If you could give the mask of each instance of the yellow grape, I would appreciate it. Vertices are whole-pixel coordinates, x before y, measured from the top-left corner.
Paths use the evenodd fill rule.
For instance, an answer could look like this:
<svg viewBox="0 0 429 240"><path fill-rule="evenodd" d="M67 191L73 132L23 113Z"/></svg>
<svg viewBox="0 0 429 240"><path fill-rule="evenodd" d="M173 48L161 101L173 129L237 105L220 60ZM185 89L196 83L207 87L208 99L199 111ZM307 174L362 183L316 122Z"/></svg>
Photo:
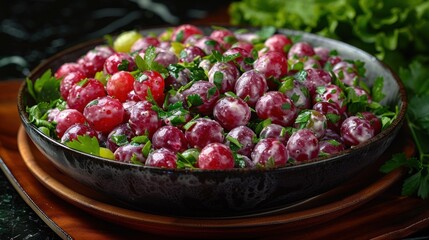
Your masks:
<svg viewBox="0 0 429 240"><path fill-rule="evenodd" d="M142 36L139 32L135 31L127 31L118 35L118 37L114 40L113 45L114 50L118 52L130 52L130 50L132 46L138 39L142 38Z"/></svg>
<svg viewBox="0 0 429 240"><path fill-rule="evenodd" d="M115 158L113 153L110 149L102 147L100 147L100 156L106 158L114 160Z"/></svg>

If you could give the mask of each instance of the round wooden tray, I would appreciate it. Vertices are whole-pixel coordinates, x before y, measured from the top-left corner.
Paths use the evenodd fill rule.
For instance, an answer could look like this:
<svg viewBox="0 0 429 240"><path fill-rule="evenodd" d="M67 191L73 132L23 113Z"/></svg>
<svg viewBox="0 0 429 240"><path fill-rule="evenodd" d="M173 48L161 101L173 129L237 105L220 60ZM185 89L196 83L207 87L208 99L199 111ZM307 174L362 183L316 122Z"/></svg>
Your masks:
<svg viewBox="0 0 429 240"><path fill-rule="evenodd" d="M376 162L342 185L327 192L295 204L273 211L260 214L228 218L190 218L156 215L126 208L107 196L103 195L65 175L54 166L37 148L27 136L22 126L18 133L18 147L23 160L30 171L41 183L59 197L93 215L108 221L136 230L158 234L180 237L209 237L213 238L222 237L255 237L307 228L325 222L349 212L379 195L401 178L403 172L398 170L385 175L378 171L379 167L395 152L404 152L410 157L415 151L414 144L405 130L401 130L397 138L402 141L395 141L381 158Z"/></svg>

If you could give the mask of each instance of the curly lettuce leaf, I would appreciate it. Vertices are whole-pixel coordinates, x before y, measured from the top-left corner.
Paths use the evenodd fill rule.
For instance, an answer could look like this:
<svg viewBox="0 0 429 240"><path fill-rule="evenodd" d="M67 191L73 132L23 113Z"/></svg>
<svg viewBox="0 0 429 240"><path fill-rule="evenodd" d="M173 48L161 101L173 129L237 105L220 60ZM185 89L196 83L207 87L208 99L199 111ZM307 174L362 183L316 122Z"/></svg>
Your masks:
<svg viewBox="0 0 429 240"><path fill-rule="evenodd" d="M429 5L427 1L421 0L404 1L400 0L384 0L380 1L362 0L338 0L322 1L318 0L306 1L289 1L273 0L269 1L255 0L244 0L231 3L229 10L232 25L271 26L294 29L316 33L327 37L336 38L369 52L375 55L395 69L409 63L411 58L417 57L429 61L429 47L427 43L429 39Z"/></svg>

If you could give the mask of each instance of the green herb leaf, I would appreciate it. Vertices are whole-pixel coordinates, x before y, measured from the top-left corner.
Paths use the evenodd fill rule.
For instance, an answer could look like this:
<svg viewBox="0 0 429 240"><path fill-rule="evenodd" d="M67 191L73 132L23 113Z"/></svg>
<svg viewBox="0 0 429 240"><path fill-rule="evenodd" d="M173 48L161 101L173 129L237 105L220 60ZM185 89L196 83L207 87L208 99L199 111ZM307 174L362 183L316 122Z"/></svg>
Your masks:
<svg viewBox="0 0 429 240"><path fill-rule="evenodd" d="M113 47L113 43L114 41L112 35L108 34L104 35L103 37L106 42L108 46Z"/></svg>
<svg viewBox="0 0 429 240"><path fill-rule="evenodd" d="M207 99L209 99L213 96L218 92L218 88L215 86L211 88L207 91Z"/></svg>
<svg viewBox="0 0 429 240"><path fill-rule="evenodd" d="M177 156L177 168L183 169L186 168L195 168L195 166L197 163L198 158L199 154L199 150L194 148L193 148L185 150L183 153L178 153Z"/></svg>
<svg viewBox="0 0 429 240"><path fill-rule="evenodd" d="M325 115L328 120L333 123L337 123L341 118L339 115L331 113L328 113Z"/></svg>
<svg viewBox="0 0 429 240"><path fill-rule="evenodd" d="M267 119L266 119L258 123L257 124L255 128L255 132L258 136L259 134L262 130L264 128L272 123L271 119L269 118Z"/></svg>
<svg viewBox="0 0 429 240"><path fill-rule="evenodd" d="M123 59L119 65L118 66L118 70L121 71L127 71L129 66L129 61L128 61L124 59Z"/></svg>
<svg viewBox="0 0 429 240"><path fill-rule="evenodd" d="M59 99L61 96L59 91L59 87L61 82L61 80L54 77L50 69L45 71L42 76L34 81L34 84L28 77L26 80L27 85L27 89L29 93L37 103L44 102L50 102Z"/></svg>
<svg viewBox="0 0 429 240"><path fill-rule="evenodd" d="M262 40L268 39L270 37L276 32L276 28L272 26L265 26L267 27L263 27L258 31L256 33L261 39Z"/></svg>
<svg viewBox="0 0 429 240"><path fill-rule="evenodd" d="M175 41L180 42L182 42L184 39L184 31L182 30L181 31L180 30L176 36L176 37Z"/></svg>
<svg viewBox="0 0 429 240"><path fill-rule="evenodd" d="M406 155L405 157L405 153L400 153L393 155L391 159L387 161L380 167L380 171L385 172L383 173L388 173L400 167L409 165L408 164L408 161Z"/></svg>
<svg viewBox="0 0 429 240"><path fill-rule="evenodd" d="M283 105L282 103L281 109L286 110L292 109L290 108L292 107L290 103L284 103Z"/></svg>
<svg viewBox="0 0 429 240"><path fill-rule="evenodd" d="M131 143L140 144L144 144L149 141L149 140L148 136L144 135L138 135L140 136L136 136L131 139Z"/></svg>
<svg viewBox="0 0 429 240"><path fill-rule="evenodd" d="M411 176L407 178L404 182L402 189L402 194L408 196L410 196L418 192L419 189L422 176L422 172L420 171L419 171L418 172Z"/></svg>
<svg viewBox="0 0 429 240"><path fill-rule="evenodd" d="M222 72L218 71L216 71L213 76L213 81L215 85L218 89L221 89L222 87L222 83L224 78L224 74Z"/></svg>
<svg viewBox="0 0 429 240"><path fill-rule="evenodd" d="M133 153L132 157L131 155L130 163L137 165L139 165L143 166L145 164L140 161L135 153Z"/></svg>
<svg viewBox="0 0 429 240"><path fill-rule="evenodd" d="M300 113L295 120L295 124L297 124L300 126L297 128L301 129L305 128L310 120L311 118L311 111L307 110Z"/></svg>
<svg viewBox="0 0 429 240"><path fill-rule="evenodd" d="M276 166L274 157L270 156L265 163L265 168L275 168Z"/></svg>
<svg viewBox="0 0 429 240"><path fill-rule="evenodd" d="M122 135L114 135L109 139L117 145L120 146L122 146L128 143L128 139L126 135L120 134Z"/></svg>
<svg viewBox="0 0 429 240"><path fill-rule="evenodd" d="M202 105L204 102L201 97L197 94L190 94L192 95L188 95L186 99L187 101L187 103L189 107L196 107Z"/></svg>
<svg viewBox="0 0 429 240"><path fill-rule="evenodd" d="M229 135L227 135L226 138L226 140L230 142L230 147L233 152L236 152L242 148L243 146L237 139Z"/></svg>
<svg viewBox="0 0 429 240"><path fill-rule="evenodd" d="M146 50L143 59L138 53L135 57L135 61L138 68L141 72L153 70L161 74L162 75L164 79L168 77L169 73L167 69L167 68L155 61L157 54L154 46L149 46Z"/></svg>
<svg viewBox="0 0 429 240"><path fill-rule="evenodd" d="M100 148L99 143L96 137L91 137L87 135L79 135L78 134L77 139L64 143L69 147L83 152L97 156L100 156Z"/></svg>
<svg viewBox="0 0 429 240"><path fill-rule="evenodd" d="M407 91L413 95L421 96L422 95L429 95L429 83L428 79L429 73L429 68L425 67L421 62L417 61L412 61L408 68L401 67L399 70L399 74L401 79L406 87Z"/></svg>
<svg viewBox="0 0 429 240"><path fill-rule="evenodd" d="M240 168L246 168L247 166L246 161L244 156L240 154L235 153L233 154L234 160L234 166Z"/></svg>
<svg viewBox="0 0 429 240"><path fill-rule="evenodd" d="M409 106L408 110L407 115L410 121L414 125L421 129L423 129L427 132L429 132L429 95L424 95L426 96L416 96L412 97L409 101Z"/></svg>
<svg viewBox="0 0 429 240"><path fill-rule="evenodd" d="M152 149L152 146L151 141L147 140L142 149L142 153L145 158L147 158Z"/></svg>
<svg viewBox="0 0 429 240"><path fill-rule="evenodd" d="M377 77L374 82L371 93L372 93L372 100L376 102L379 102L384 99L385 95L383 92L384 82L384 81L383 77L379 76L381 77Z"/></svg>
<svg viewBox="0 0 429 240"><path fill-rule="evenodd" d="M196 121L195 120L200 117L198 115L196 116L190 121L186 123L183 127L185 130L189 130L192 126L196 124Z"/></svg>
<svg viewBox="0 0 429 240"><path fill-rule="evenodd" d="M28 114L29 121L39 128L42 132L49 136L54 138L54 139L58 138L55 132L56 123L48 121L48 115L50 110L56 107L60 110L64 109L64 106L61 105L65 104L65 101L59 99L50 103L45 102L41 102L31 107L27 106L26 111Z"/></svg>
<svg viewBox="0 0 429 240"><path fill-rule="evenodd" d="M293 89L294 85L294 78L290 76L287 77L283 79L282 80L281 84L279 88L279 91L283 93L287 93L286 92Z"/></svg>
<svg viewBox="0 0 429 240"><path fill-rule="evenodd" d="M419 183L419 187L417 193L417 195L423 199L427 199L429 196L429 176L428 171L421 170L421 175Z"/></svg>
<svg viewBox="0 0 429 240"><path fill-rule="evenodd" d="M308 73L304 70L302 71L301 71L295 74L294 76L296 80L300 82L304 82L306 80Z"/></svg>

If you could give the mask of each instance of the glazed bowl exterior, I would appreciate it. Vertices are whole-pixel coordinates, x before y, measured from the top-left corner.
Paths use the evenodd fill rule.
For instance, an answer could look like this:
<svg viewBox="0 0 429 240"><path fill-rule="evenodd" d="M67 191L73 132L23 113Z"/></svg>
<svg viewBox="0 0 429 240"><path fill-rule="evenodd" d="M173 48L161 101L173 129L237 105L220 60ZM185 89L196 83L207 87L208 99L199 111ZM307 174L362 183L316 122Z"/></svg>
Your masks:
<svg viewBox="0 0 429 240"><path fill-rule="evenodd" d="M399 113L393 124L366 143L327 158L320 158L307 163L272 169L242 169L220 170L182 169L164 169L123 163L94 156L69 148L45 135L29 122L25 107L32 104L24 82L21 87L18 98L18 110L24 127L28 135L42 153L62 172L108 196L118 203L147 212L171 215L197 217L226 217L257 213L280 208L322 193L339 185L373 163L379 158L395 138L403 123L407 105L405 91L398 77L385 65L369 54L345 43L311 34L292 30L280 29L279 32L289 35L300 35L302 41L307 41L316 46L322 46L337 50L345 59L358 59L364 62L369 86L377 76L382 76L385 82L383 92L386 96L381 104L399 107ZM68 49L44 61L30 74L29 79L35 80L50 68L54 71L64 63L74 61L97 45L104 44L104 40L95 40ZM142 34L163 32L165 28L142 30Z"/></svg>

